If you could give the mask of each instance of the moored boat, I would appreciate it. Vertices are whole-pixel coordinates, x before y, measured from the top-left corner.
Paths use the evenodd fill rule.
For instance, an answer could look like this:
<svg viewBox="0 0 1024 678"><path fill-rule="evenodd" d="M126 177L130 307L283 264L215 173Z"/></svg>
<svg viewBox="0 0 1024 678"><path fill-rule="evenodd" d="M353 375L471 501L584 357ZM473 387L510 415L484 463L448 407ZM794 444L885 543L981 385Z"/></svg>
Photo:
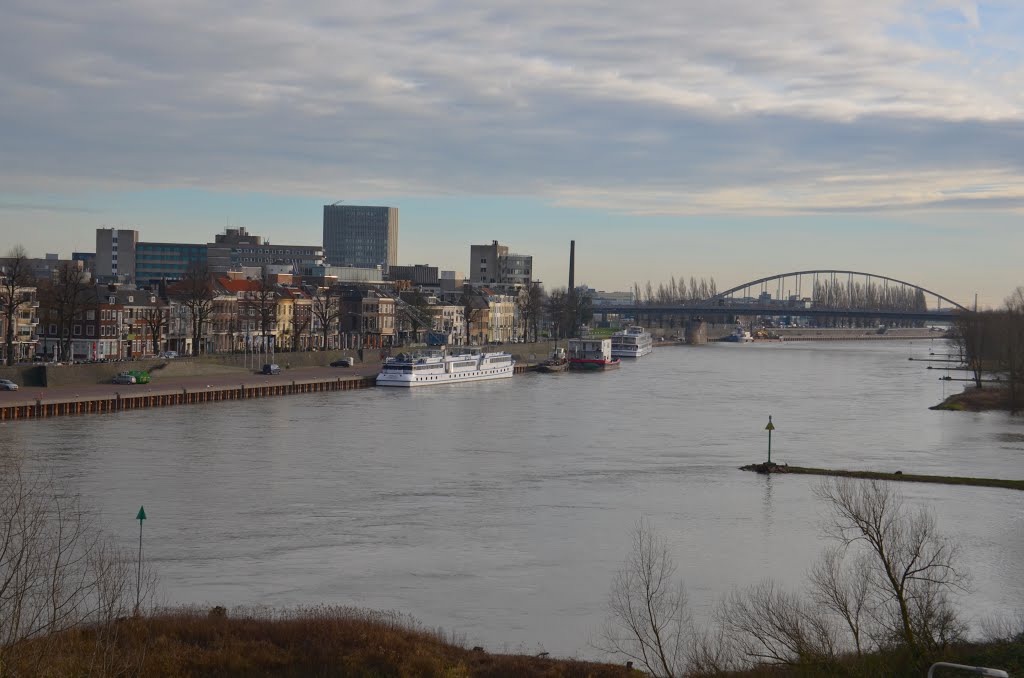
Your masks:
<svg viewBox="0 0 1024 678"><path fill-rule="evenodd" d="M548 359L538 365L538 371L548 373L566 372L569 368L569 362L564 348L556 347L552 352Z"/></svg>
<svg viewBox="0 0 1024 678"><path fill-rule="evenodd" d="M745 330L742 326L737 326L731 334L723 338L722 341L736 343L745 343L752 342L753 338L750 332Z"/></svg>
<svg viewBox="0 0 1024 678"><path fill-rule="evenodd" d="M627 357L638 358L649 354L652 350L653 343L651 335L641 326L631 326L612 335L611 342L611 357Z"/></svg>
<svg viewBox="0 0 1024 678"><path fill-rule="evenodd" d="M590 370L588 371L614 369L620 367L620 360L611 356L611 339L585 338L570 339L568 343L568 349L569 369L574 370Z"/></svg>
<svg viewBox="0 0 1024 678"><path fill-rule="evenodd" d="M467 349L457 354L449 354L445 351L432 351L421 353L402 353L386 361L376 379L376 385L381 386L414 387L437 384L487 380L511 377L514 372L515 361L508 352L483 352L473 349Z"/></svg>

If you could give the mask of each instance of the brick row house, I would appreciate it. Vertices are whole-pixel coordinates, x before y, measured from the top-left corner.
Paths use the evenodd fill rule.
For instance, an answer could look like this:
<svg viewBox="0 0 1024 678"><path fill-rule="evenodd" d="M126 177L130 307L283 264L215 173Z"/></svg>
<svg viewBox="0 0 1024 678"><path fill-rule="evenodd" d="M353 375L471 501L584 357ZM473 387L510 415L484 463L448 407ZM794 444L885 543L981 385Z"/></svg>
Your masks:
<svg viewBox="0 0 1024 678"><path fill-rule="evenodd" d="M73 303L44 303L41 308L36 355L52 360L120 360L151 356L160 351L166 342L166 330L170 312L168 305L153 291L129 289L116 289L101 284L82 288Z"/></svg>

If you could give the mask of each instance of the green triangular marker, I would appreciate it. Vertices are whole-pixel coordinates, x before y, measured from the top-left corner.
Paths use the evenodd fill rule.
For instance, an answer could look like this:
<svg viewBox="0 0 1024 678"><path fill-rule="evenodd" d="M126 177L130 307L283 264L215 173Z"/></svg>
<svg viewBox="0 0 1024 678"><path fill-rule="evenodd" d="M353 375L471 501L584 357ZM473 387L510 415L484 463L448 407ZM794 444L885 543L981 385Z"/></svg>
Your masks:
<svg viewBox="0 0 1024 678"><path fill-rule="evenodd" d="M136 520L139 520L141 525L141 521L145 520L147 517L143 506L140 506L140 508L136 517Z"/></svg>

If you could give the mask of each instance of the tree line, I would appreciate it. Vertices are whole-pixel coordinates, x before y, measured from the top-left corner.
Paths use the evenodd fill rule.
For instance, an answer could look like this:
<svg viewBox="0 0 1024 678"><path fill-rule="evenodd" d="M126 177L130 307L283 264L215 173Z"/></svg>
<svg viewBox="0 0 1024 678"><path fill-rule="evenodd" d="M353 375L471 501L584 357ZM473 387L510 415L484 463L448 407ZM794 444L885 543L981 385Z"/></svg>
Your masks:
<svg viewBox="0 0 1024 678"><path fill-rule="evenodd" d="M677 280L673 275L667 283L659 283L656 288L648 280L642 287L638 282L634 282L633 289L633 296L637 304L652 305L661 305L693 303L706 300L717 294L717 285L713 276L708 278L696 278L691 276L688 283L685 277L681 275Z"/></svg>
<svg viewBox="0 0 1024 678"><path fill-rule="evenodd" d="M960 358L969 370L976 388L982 388L985 383L985 375L990 374L1007 392L1009 406L1014 411L1020 411L1024 406L1024 286L1019 286L1005 299L1003 307L992 311L966 312L959 315L954 324L954 341Z"/></svg>

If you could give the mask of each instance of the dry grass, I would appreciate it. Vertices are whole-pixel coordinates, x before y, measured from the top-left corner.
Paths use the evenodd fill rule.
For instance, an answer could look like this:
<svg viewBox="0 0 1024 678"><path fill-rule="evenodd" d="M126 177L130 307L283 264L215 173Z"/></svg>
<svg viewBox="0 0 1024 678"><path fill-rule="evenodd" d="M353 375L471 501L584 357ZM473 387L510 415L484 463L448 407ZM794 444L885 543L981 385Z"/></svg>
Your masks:
<svg viewBox="0 0 1024 678"><path fill-rule="evenodd" d="M615 678L638 675L622 667L578 661L514 655L496 655L451 644L437 631L427 630L405 615L335 607L318 607L284 611L250 608L227 610L175 609L144 618L123 620L108 628L77 629L54 638L45 661L32 667L31 676L145 676L174 678L190 676L243 677L287 677L326 676L458 678ZM20 666L4 666L3 675L28 675Z"/></svg>

